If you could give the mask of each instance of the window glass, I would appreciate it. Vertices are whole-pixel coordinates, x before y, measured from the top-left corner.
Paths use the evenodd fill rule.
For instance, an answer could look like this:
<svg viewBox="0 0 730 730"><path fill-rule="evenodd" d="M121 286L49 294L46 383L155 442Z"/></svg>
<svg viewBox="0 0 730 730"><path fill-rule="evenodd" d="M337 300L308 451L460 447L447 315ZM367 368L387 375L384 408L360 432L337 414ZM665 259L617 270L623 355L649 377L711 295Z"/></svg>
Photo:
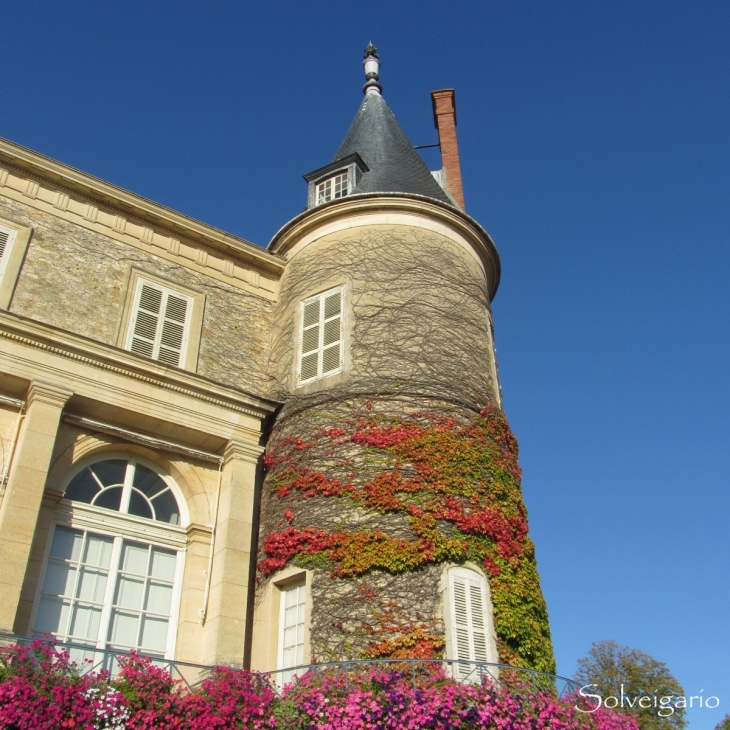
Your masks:
<svg viewBox="0 0 730 730"><path fill-rule="evenodd" d="M282 588L280 598L281 603L279 636L280 640L280 668L286 668L300 666L304 663L304 639L306 615L306 587L303 583L299 585ZM295 672L283 672L280 680L284 684L291 682Z"/></svg>
<svg viewBox="0 0 730 730"><path fill-rule="evenodd" d="M163 656L167 652L177 558L175 551L143 543L129 541L120 536L106 536L58 525L54 531L33 629L33 634L50 633L63 640L86 644L91 648L137 649L156 656ZM94 657L93 652L82 655L74 658Z"/></svg>
<svg viewBox="0 0 730 730"><path fill-rule="evenodd" d="M64 639L93 644L98 641L101 614L104 602L112 552L113 538L58 526L55 530L47 563L34 630L38 633L52 633Z"/></svg>
<svg viewBox="0 0 730 730"><path fill-rule="evenodd" d="M146 518L153 519L154 517L150 504L146 497L136 490L131 490L128 512L130 514Z"/></svg>
<svg viewBox="0 0 730 730"><path fill-rule="evenodd" d="M101 492L94 500L93 505L117 511L120 509L123 487L112 487Z"/></svg>
<svg viewBox="0 0 730 730"><path fill-rule="evenodd" d="M317 205L336 199L344 197L349 194L349 173L345 171L336 174L316 184L315 193Z"/></svg>
<svg viewBox="0 0 730 730"><path fill-rule="evenodd" d="M174 525L180 525L180 509L176 498L168 483L156 472L134 460L108 459L91 464L75 475L66 488L65 497L73 501L88 503L96 506Z"/></svg>

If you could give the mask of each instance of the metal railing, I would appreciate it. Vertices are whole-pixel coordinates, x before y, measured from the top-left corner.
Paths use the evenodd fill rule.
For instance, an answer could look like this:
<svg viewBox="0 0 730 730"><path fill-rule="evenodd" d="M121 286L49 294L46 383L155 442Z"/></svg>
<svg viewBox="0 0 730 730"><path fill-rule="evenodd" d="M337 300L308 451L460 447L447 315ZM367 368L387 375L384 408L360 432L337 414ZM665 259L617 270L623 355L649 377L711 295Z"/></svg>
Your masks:
<svg viewBox="0 0 730 730"><path fill-rule="evenodd" d="M497 689L506 689L513 693L526 693L545 692L560 697L576 693L580 686L571 679L531 669L496 663L448 659L365 659L316 663L267 672L253 672L266 681L279 696L285 687L295 685L305 678L344 678L346 687L373 670L380 670L388 674L410 679L415 690L420 681L443 676L465 683L488 684ZM129 657L129 651L110 649L99 649L77 643L56 641L52 638L42 636L41 640L67 653L82 674L104 670L114 677L120 672L120 660ZM153 664L167 672L171 679L181 682L188 690L192 690L214 671L214 666L174 660L137 652L138 656L149 658ZM25 647L38 639L0 633L0 645L17 644Z"/></svg>
<svg viewBox="0 0 730 730"><path fill-rule="evenodd" d="M85 674L97 671L106 671L112 677L118 675L121 668L120 659L127 659L130 655L129 650L99 649L81 643L57 641L48 636L32 638L0 633L0 645L16 644L26 647L39 640L52 645L59 650L66 651L80 673ZM150 659L154 665L166 671L172 679L183 683L187 689L191 690L213 672L214 666L167 659L137 651L138 656Z"/></svg>
<svg viewBox="0 0 730 730"><path fill-rule="evenodd" d="M285 686L296 683L308 676L315 678L319 676L344 677L346 688L354 680L373 669L380 669L388 673L410 678L415 690L420 679L430 679L440 675L465 683L488 684L497 689L507 689L513 693L523 693L546 692L561 697L578 692L580 685L571 679L531 669L496 663L449 659L366 659L328 662L300 666L265 673L274 689L280 693Z"/></svg>

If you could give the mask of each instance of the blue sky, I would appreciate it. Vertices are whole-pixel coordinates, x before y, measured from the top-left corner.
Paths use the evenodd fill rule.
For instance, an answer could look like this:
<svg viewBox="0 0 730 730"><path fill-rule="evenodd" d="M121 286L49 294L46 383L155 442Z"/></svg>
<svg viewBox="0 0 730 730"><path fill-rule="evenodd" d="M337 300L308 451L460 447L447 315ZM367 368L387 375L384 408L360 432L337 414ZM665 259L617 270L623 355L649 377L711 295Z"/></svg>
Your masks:
<svg viewBox="0 0 730 730"><path fill-rule="evenodd" d="M711 728L730 707L730 580L728 378L730 126L730 6L727 2L527 1L317 3L167 2L3 2L0 135L261 245L306 205L304 174L329 162L361 101L361 50L371 38L381 52L384 95L415 144L435 143L429 91L455 86L467 211L491 233L502 255L503 279L494 305L505 410L521 443L524 487L561 674L571 675L593 640L611 638L665 660L690 694L719 695L721 708L691 712L691 728ZM429 165L438 167L437 152L423 152Z"/></svg>

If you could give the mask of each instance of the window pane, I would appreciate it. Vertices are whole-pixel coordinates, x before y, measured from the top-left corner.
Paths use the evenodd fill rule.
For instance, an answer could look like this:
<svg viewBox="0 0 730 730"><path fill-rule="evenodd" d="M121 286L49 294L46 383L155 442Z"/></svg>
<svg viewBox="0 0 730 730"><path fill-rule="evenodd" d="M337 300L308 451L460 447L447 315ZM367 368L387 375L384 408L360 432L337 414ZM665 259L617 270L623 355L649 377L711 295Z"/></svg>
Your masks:
<svg viewBox="0 0 730 730"><path fill-rule="evenodd" d="M153 514L152 509L146 497L135 489L131 490L128 513L133 515L151 519L153 518Z"/></svg>
<svg viewBox="0 0 730 730"><path fill-rule="evenodd" d="M115 459L95 463L90 468L94 473L102 484L104 486L120 485L124 483L127 463L126 460Z"/></svg>
<svg viewBox="0 0 730 730"><path fill-rule="evenodd" d="M304 585L283 589L281 598L283 611L281 619L280 634L282 668L292 667L302 663L303 657L305 619L305 609L306 589ZM288 681L292 678L288 675L283 678L283 681Z"/></svg>
<svg viewBox="0 0 730 730"><path fill-rule="evenodd" d="M142 633L141 646L145 649L155 651L164 652L167 644L168 626L168 620L144 616L142 624Z"/></svg>
<svg viewBox="0 0 730 730"><path fill-rule="evenodd" d="M47 565L42 591L48 593L60 596L71 596L74 588L76 576L76 566L50 560Z"/></svg>
<svg viewBox="0 0 730 730"><path fill-rule="evenodd" d="M98 482L94 478L88 468L86 468L72 479L67 488L64 496L68 499L86 503L90 503L100 489Z"/></svg>
<svg viewBox="0 0 730 730"><path fill-rule="evenodd" d="M180 522L179 508L173 492L169 489L153 499L152 504L154 508L156 520L179 526Z"/></svg>
<svg viewBox="0 0 730 730"><path fill-rule="evenodd" d="M133 486L140 490L144 494L150 498L167 488L167 485L160 476L150 469L140 464L136 464L133 482Z"/></svg>
<svg viewBox="0 0 730 730"><path fill-rule="evenodd" d="M80 576L77 597L82 600L97 603L102 603L104 599L104 595L107 581L107 573L87 568L83 568Z"/></svg>
<svg viewBox="0 0 730 730"><path fill-rule="evenodd" d="M137 634L139 619L139 613L122 612L115 610L112 616L111 628L109 634L109 638L111 643L117 646L128 647L137 647Z"/></svg>
<svg viewBox="0 0 730 730"><path fill-rule="evenodd" d="M115 600L115 605L125 608L139 610L142 608L142 600L144 589L144 580L138 578L134 579L126 576L120 576L118 580L117 590Z"/></svg>
<svg viewBox="0 0 730 730"><path fill-rule="evenodd" d="M56 527L54 533L52 545L50 553L52 556L77 561L80 557L83 538L83 533L79 531L63 527Z"/></svg>
<svg viewBox="0 0 730 730"><path fill-rule="evenodd" d="M81 639L86 639L94 641L98 640L99 627L101 612L99 608L77 604L73 611L70 633L73 637Z"/></svg>
<svg viewBox="0 0 730 730"><path fill-rule="evenodd" d="M69 603L53 597L46 596L42 596L35 622L34 633L38 634L42 633L65 634L68 620L69 610Z"/></svg>
<svg viewBox="0 0 730 730"><path fill-rule="evenodd" d="M86 564L103 568L109 568L113 543L113 538L100 536L91 534L87 534L87 542L85 552L84 561Z"/></svg>
<svg viewBox="0 0 730 730"><path fill-rule="evenodd" d="M127 573L132 573L144 576L147 574L148 557L148 547L144 545L125 543L123 548L122 565L122 569Z"/></svg>
<svg viewBox="0 0 730 730"><path fill-rule="evenodd" d="M170 611L172 595L172 585L152 583L148 585L148 594L145 609L150 612L160 614L169 615Z"/></svg>
<svg viewBox="0 0 730 730"><path fill-rule="evenodd" d="M96 506L112 510L118 511L120 507L123 488L121 487L112 487L101 492L96 498L93 503Z"/></svg>
<svg viewBox="0 0 730 730"><path fill-rule="evenodd" d="M169 551L156 548L153 548L152 565L150 575L155 578L167 580L172 582L175 574L176 555L173 551Z"/></svg>

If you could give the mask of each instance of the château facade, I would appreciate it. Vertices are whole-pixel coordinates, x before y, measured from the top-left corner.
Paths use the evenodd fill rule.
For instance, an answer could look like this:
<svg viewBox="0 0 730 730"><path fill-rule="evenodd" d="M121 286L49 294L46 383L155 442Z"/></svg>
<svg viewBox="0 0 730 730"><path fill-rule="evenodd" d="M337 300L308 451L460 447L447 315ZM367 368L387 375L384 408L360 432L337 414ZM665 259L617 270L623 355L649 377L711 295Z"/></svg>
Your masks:
<svg viewBox="0 0 730 730"><path fill-rule="evenodd" d="M520 490L516 443L502 415L490 304L499 284L500 260L489 234L464 211L452 89L431 94L444 169L429 172L381 95L377 51L367 47L365 99L332 161L307 175L306 210L281 227L266 250L4 140L0 143L0 632L23 636L47 634L94 649L130 649L175 660L275 670L324 660L416 656L500 662L554 671L548 624Z"/></svg>

